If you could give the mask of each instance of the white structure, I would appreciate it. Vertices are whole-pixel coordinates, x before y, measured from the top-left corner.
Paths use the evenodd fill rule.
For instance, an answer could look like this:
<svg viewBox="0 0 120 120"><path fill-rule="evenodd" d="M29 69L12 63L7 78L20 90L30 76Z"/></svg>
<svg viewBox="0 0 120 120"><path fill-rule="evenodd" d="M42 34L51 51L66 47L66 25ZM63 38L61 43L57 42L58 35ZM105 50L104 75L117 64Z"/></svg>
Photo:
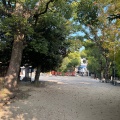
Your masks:
<svg viewBox="0 0 120 120"><path fill-rule="evenodd" d="M89 71L87 69L87 62L86 58L82 58L81 60L81 64L78 68L79 73L83 76L84 75L88 75L89 77Z"/></svg>

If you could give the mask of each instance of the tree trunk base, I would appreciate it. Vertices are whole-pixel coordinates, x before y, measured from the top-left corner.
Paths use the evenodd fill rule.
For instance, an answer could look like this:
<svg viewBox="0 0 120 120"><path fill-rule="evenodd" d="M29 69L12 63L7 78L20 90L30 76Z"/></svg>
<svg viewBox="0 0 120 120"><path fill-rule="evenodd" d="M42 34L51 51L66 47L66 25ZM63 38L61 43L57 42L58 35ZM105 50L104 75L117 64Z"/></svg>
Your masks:
<svg viewBox="0 0 120 120"><path fill-rule="evenodd" d="M34 84L36 87L46 87L46 85L45 81L35 81Z"/></svg>
<svg viewBox="0 0 120 120"><path fill-rule="evenodd" d="M27 77L25 77L21 80L27 82L31 82L31 78Z"/></svg>

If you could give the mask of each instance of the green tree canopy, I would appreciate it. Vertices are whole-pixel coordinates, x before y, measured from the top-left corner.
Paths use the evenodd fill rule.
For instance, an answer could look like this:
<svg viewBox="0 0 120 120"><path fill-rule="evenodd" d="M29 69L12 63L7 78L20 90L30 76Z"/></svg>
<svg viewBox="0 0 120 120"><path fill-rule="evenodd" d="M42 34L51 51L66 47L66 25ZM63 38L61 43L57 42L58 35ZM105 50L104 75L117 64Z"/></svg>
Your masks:
<svg viewBox="0 0 120 120"><path fill-rule="evenodd" d="M67 57L64 58L61 66L59 69L61 69L59 70L63 72L70 71L74 71L75 70L75 66L76 68L79 64L80 66L80 52L72 52L70 53L69 53Z"/></svg>

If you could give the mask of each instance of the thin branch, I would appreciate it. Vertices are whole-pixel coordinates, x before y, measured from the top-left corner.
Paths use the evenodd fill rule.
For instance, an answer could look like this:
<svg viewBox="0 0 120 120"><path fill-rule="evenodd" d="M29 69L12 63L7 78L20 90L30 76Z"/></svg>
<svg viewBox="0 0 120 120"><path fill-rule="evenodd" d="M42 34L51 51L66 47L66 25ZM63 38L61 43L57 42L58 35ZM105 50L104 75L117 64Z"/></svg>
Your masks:
<svg viewBox="0 0 120 120"><path fill-rule="evenodd" d="M36 19L35 22L35 26L36 26L39 16L46 13L48 9L50 3L54 1L55 0L51 0L47 2L46 5L45 10L39 13L35 13L34 18Z"/></svg>
<svg viewBox="0 0 120 120"><path fill-rule="evenodd" d="M112 14L114 15L109 15L111 16L107 17L109 20L120 19L120 14L115 14L117 15Z"/></svg>
<svg viewBox="0 0 120 120"><path fill-rule="evenodd" d="M49 4L55 0L51 0L46 3L46 7L44 11L38 14L38 16L39 16L46 13L48 9Z"/></svg>
<svg viewBox="0 0 120 120"><path fill-rule="evenodd" d="M11 0L8 0L8 4L10 8L11 6Z"/></svg>

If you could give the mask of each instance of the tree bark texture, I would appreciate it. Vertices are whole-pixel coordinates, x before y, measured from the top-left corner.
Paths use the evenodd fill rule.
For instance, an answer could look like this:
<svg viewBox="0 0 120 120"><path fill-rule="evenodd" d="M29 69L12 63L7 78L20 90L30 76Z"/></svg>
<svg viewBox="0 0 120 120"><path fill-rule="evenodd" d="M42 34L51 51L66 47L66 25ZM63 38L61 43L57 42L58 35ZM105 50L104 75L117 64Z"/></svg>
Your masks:
<svg viewBox="0 0 120 120"><path fill-rule="evenodd" d="M108 67L109 67L108 63L108 59L106 57L106 61L105 72L105 81L108 82L109 80L109 76L108 73L109 75L109 71Z"/></svg>
<svg viewBox="0 0 120 120"><path fill-rule="evenodd" d="M11 91L15 90L17 86L17 81L20 67L21 63L23 48L23 44L24 34L19 34L21 33L17 34L14 36L13 48L12 49L11 58L8 69L7 73L5 77L5 82L4 86Z"/></svg>
<svg viewBox="0 0 120 120"><path fill-rule="evenodd" d="M36 85L38 84L40 75L41 70L41 66L39 65L38 64L35 77L35 81L34 81Z"/></svg>

